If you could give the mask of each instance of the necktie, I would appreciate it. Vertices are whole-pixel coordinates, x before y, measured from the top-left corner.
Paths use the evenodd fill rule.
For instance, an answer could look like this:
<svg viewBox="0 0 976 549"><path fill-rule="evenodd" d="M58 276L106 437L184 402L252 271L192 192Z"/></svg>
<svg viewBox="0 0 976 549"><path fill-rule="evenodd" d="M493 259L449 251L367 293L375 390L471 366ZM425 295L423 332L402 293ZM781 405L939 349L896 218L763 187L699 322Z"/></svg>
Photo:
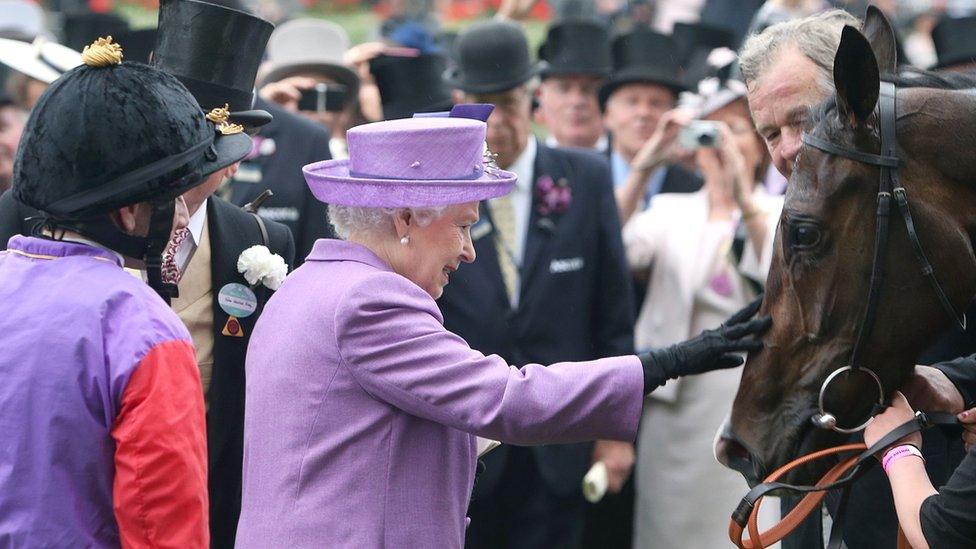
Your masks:
<svg viewBox="0 0 976 549"><path fill-rule="evenodd" d="M164 283L175 284L179 283L180 273L179 268L176 263L176 255L182 243L190 233L189 229L185 227L175 231L172 237L162 255L161 275Z"/></svg>
<svg viewBox="0 0 976 549"><path fill-rule="evenodd" d="M495 243L500 269L510 302L512 301L518 282L518 272L514 253L515 231L515 221L514 208L510 196L506 195L490 201L492 220L496 232Z"/></svg>

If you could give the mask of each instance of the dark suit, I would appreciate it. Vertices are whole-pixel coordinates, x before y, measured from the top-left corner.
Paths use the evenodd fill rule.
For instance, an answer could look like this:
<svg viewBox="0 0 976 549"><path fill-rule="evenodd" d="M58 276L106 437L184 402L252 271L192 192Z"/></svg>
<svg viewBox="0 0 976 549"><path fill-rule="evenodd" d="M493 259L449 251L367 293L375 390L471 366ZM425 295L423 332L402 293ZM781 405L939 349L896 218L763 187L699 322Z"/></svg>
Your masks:
<svg viewBox="0 0 976 549"><path fill-rule="evenodd" d="M548 148L539 143L531 184L533 199L524 248L520 298L517 310L510 307L498 262L490 213L483 203L480 222L472 230L477 259L454 274L439 302L447 329L460 335L476 350L500 355L515 365L585 360L633 353L632 291L620 234L620 228L606 161L597 154ZM543 446L527 449L504 445L484 458L488 468L477 483L470 513L469 543L479 546L491 534L504 534L511 545L555 546L551 539L540 539L532 520L533 513L547 513L547 502L536 499L546 494L578 510L579 517L565 516L565 528L578 528L582 518L581 478L590 464L592 443ZM557 182L565 177L572 191L572 202L567 211L545 217L538 212L535 183L544 173ZM510 513L506 516L526 519L526 524L494 528L491 524L499 519L499 501L531 492L522 481L523 476L539 486L532 490L534 509Z"/></svg>
<svg viewBox="0 0 976 549"><path fill-rule="evenodd" d="M207 219L211 245L211 276L213 289L213 370L207 398L211 548L233 548L240 510L243 451L243 429L245 386L245 354L249 340L260 311L239 320L244 333L243 337L225 336L221 333L229 316L217 303L219 289L229 282L247 283L237 269L238 256L248 247L265 244L260 229L252 215L217 197L210 197L207 208ZM290 266L294 260L295 248L291 233L283 224L265 220L270 251L283 257ZM260 305L265 303L272 292L262 285L254 289Z"/></svg>
<svg viewBox="0 0 976 549"><path fill-rule="evenodd" d="M294 238L296 250L296 267L302 263L317 238L334 236L327 218L327 205L315 199L307 185L302 172L302 167L313 162L330 159L328 130L322 126L259 98L254 108L267 110L275 119L260 130L257 156L242 163L237 175L230 183L230 201L241 206L250 202L267 188L275 194L257 210L265 218L280 222L290 229Z"/></svg>

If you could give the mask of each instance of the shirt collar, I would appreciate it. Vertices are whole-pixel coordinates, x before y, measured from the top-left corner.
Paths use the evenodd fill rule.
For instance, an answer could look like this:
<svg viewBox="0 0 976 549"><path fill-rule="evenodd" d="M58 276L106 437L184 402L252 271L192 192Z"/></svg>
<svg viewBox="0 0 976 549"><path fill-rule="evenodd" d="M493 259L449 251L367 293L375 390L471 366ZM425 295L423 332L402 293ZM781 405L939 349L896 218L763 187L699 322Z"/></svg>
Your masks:
<svg viewBox="0 0 976 549"><path fill-rule="evenodd" d="M507 170L515 173L518 177L516 185L520 191L529 188L534 168L534 163L538 147L536 139L533 135L529 135L526 146L521 153Z"/></svg>
<svg viewBox="0 0 976 549"><path fill-rule="evenodd" d="M66 238L61 240L52 240L44 238L16 235L10 239L8 249L22 255L35 256L42 259L54 259L62 257L79 256L87 256L117 264L121 267L125 264L122 255L93 241L79 237Z"/></svg>
<svg viewBox="0 0 976 549"><path fill-rule="evenodd" d="M606 152L609 145L609 140L607 134L604 133L600 136L595 144L590 149L600 152ZM545 138L545 145L551 148L562 147L558 142L554 136L550 134Z"/></svg>
<svg viewBox="0 0 976 549"><path fill-rule="evenodd" d="M207 217L207 209L209 199L205 199L194 214L190 216L187 224L187 228L190 232L193 239L194 245L199 246L202 238L202 233Z"/></svg>

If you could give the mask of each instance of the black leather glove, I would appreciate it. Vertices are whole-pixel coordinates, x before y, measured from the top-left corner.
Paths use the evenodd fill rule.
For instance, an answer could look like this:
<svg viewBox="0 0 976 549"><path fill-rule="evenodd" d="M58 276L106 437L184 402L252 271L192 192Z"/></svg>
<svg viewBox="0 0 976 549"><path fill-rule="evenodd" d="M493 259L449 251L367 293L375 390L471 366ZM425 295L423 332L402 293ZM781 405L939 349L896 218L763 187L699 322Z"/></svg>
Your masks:
<svg viewBox="0 0 976 549"><path fill-rule="evenodd" d="M768 316L760 319L750 320L760 308L762 300L761 296L731 317L717 329L704 331L696 337L684 342L639 354L644 371L644 393L649 393L669 380L683 376L703 373L714 370L740 366L745 360L737 352L759 350L763 343L751 336L761 336L771 325L772 321Z"/></svg>

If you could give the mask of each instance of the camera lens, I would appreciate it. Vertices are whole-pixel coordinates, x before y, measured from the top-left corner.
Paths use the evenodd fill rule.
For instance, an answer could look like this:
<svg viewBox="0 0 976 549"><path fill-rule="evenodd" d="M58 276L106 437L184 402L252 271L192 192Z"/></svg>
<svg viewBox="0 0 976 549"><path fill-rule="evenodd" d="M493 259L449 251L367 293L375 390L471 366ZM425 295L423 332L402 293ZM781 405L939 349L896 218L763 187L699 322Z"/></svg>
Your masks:
<svg viewBox="0 0 976 549"><path fill-rule="evenodd" d="M698 142L699 146L704 147L710 147L714 146L715 142L715 136L711 134L707 133L703 133L698 136Z"/></svg>

